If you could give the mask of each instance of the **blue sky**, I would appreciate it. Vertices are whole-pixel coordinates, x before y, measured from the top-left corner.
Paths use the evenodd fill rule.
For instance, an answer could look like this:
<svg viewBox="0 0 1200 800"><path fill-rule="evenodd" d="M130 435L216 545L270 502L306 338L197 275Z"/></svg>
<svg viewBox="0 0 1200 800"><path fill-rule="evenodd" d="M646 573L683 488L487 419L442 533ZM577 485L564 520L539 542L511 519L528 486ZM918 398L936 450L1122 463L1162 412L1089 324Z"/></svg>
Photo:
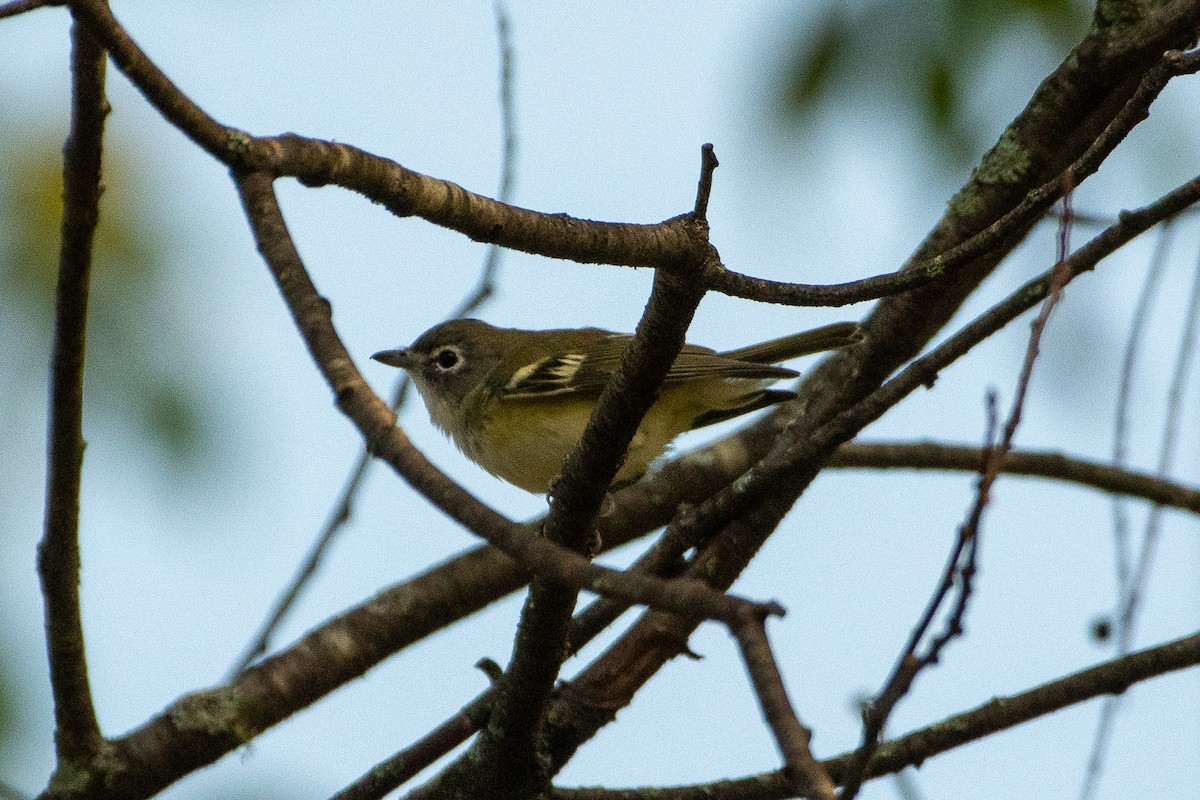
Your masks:
<svg viewBox="0 0 1200 800"><path fill-rule="evenodd" d="M143 206L172 232L169 305L195 351L184 356L222 395L217 474L190 481L161 471L99 409L88 408L83 508L84 614L97 705L105 732L127 731L183 693L219 682L312 539L360 446L313 367L255 250L226 171L169 127L113 69L110 138L132 153L152 190ZM827 283L893 270L917 244L968 173L930 165L918 136L885 106L838 105L801 140L775 127L768 108L773 71L804 12L771 2L513 6L517 58L518 205L595 219L653 222L691 208L702 142L714 142L720 162L709 213L714 242L728 266L757 276ZM495 193L499 154L495 28L490 3L261 4L116 2L130 33L183 90L220 120L261 135L290 131L347 142L487 195ZM736 588L746 596L779 598L790 614L770 627L793 698L823 756L854 746L859 731L853 698L878 688L922 607L973 493L971 476L828 472L817 481ZM1106 656L1088 639L1089 622L1113 602L1108 497L1022 479L1003 479L985 523L982 570L965 637L917 684L890 724L897 733L1074 671ZM325 797L457 709L486 685L473 665L481 656L506 661L519 602L511 599L393 659L163 795L174 799L236 794ZM474 284L484 248L417 219L399 220L347 191L278 185L290 228L349 348L379 392L388 392L394 374L365 356L410 340L447 313ZM675 661L562 774L561 783L629 786L703 781L773 769L780 763L732 644L721 628L705 626L691 642L704 661ZM1107 457L1120 346L1150 245L1146 242L1072 286L1049 331L1018 444ZM19 705L29 733L0 759L0 778L30 793L40 788L52 767L51 714L33 558L41 517L44 395L0 384L0 401L34 423L11 436L11 511L0 522L0 616L24 679ZM371 476L357 516L281 637L288 642L324 618L475 543L381 468ZM1092 702L932 760L918 774L928 796L1068 796L1076 793L1098 705ZM649 273L507 254L498 298L480 314L497 325L634 327L649 288ZM1182 796L1200 781L1196 673L1164 678L1128 694L1101 798L1153 792ZM980 441L988 387L1010 401L1028 326L1016 324L864 435ZM66 114L67 12L50 9L0 23L0 102L7 125ZM1104 214L1147 201L1194 170L1194 152L1146 168L1171 140L1174 115L1156 114L1075 203ZM1140 642L1144 646L1191 632L1198 612L1196 520L1168 512ZM704 300L690 340L725 349L838 319L864 317L866 306L837 310L773 308L715 296ZM1137 403L1135 463L1150 469L1184 289L1161 296L1151 334L1164 344L1148 357ZM545 502L489 478L450 447L414 405L401 422L430 457L496 507L519 519L539 513ZM999 45L972 110L997 135L1055 61L1015 57ZM1054 259L1053 230L1040 229L964 309L960 322ZM1196 484L1196 395L1193 391L1178 477ZM1168 274L1180 288L1194 267L1195 229L1183 232ZM1164 97L1182 109L1197 99L1190 85ZM864 797L891 797L887 782L873 783Z"/></svg>

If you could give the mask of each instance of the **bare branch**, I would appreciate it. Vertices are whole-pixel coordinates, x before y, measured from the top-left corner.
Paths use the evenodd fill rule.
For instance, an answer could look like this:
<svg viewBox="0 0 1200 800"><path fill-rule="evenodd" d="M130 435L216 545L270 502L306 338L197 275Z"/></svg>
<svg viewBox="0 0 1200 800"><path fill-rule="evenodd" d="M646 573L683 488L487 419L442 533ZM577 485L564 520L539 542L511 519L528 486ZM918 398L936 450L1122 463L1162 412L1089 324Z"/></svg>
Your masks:
<svg viewBox="0 0 1200 800"><path fill-rule="evenodd" d="M406 782L412 777L476 733L491 715L496 695L495 689L489 689L464 706L458 713L435 728L409 747L375 766L367 773L331 798L331 800L378 800Z"/></svg>
<svg viewBox="0 0 1200 800"><path fill-rule="evenodd" d="M1200 490L1143 473L1123 469L1054 452L1011 450L1000 467L1004 474L1030 476L1074 483L1114 494L1143 499L1160 505L1200 513ZM830 458L825 466L836 469L895 469L978 471L986 453L981 448L930 441L914 442L882 442L857 439L841 446Z"/></svg>
<svg viewBox="0 0 1200 800"><path fill-rule="evenodd" d="M820 800L834 800L835 787L827 772L815 759L810 749L811 731L801 724L788 697L780 672L766 636L763 617L747 615L733 629L741 647L743 657L761 707L773 733L786 765L785 769L797 790Z"/></svg>
<svg viewBox="0 0 1200 800"><path fill-rule="evenodd" d="M713 174L719 163L715 155L712 143L707 143L702 146L702 168L693 215L698 220L707 221L707 210L712 188L712 180Z"/></svg>
<svg viewBox="0 0 1200 800"><path fill-rule="evenodd" d="M51 374L45 528L38 550L38 565L45 607L46 638L56 721L55 738L60 769L79 768L98 754L102 739L90 691L80 604L79 503L84 444L82 430L83 386L88 298L94 236L99 210L104 119L110 109L105 96L105 53L78 22L71 29L72 44L71 59L72 93L71 127L64 151L63 182L63 209Z"/></svg>
<svg viewBox="0 0 1200 800"><path fill-rule="evenodd" d="M10 2L0 4L0 19L14 16L43 7L67 5L67 0L10 0Z"/></svg>

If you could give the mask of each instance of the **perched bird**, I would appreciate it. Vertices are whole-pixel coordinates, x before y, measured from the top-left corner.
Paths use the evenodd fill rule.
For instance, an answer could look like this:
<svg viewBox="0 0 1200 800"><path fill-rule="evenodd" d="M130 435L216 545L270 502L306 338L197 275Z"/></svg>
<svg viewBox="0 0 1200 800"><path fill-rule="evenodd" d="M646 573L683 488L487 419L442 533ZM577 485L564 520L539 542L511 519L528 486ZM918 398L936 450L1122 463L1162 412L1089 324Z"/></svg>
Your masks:
<svg viewBox="0 0 1200 800"><path fill-rule="evenodd" d="M582 434L600 394L617 367L633 336L594 328L533 331L499 328L475 319L457 319L434 326L408 347L377 352L371 358L409 372L435 425L449 435L464 454L492 474L532 493L545 493ZM629 447L615 484L635 482L678 434L797 397L794 392L765 388L772 382L800 374L775 363L852 344L862 338L858 325L839 323L722 353L692 344L685 345L666 376L658 398L644 418Z"/></svg>

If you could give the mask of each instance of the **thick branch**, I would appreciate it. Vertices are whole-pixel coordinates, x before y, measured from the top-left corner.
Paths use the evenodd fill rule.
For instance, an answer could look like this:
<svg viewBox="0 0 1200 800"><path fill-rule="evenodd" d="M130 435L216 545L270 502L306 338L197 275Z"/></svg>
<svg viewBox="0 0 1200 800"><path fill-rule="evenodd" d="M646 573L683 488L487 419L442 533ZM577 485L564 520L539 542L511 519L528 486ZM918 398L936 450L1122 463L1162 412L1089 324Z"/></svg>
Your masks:
<svg viewBox="0 0 1200 800"><path fill-rule="evenodd" d="M51 375L45 529L37 555L45 608L47 645L56 721L56 742L60 768L72 765L77 768L96 755L102 741L90 692L80 606L79 500L84 443L82 431L83 383L88 296L94 234L98 218L101 189L101 160L104 119L109 109L104 93L105 53L78 22L71 28L72 124L64 151L62 224Z"/></svg>

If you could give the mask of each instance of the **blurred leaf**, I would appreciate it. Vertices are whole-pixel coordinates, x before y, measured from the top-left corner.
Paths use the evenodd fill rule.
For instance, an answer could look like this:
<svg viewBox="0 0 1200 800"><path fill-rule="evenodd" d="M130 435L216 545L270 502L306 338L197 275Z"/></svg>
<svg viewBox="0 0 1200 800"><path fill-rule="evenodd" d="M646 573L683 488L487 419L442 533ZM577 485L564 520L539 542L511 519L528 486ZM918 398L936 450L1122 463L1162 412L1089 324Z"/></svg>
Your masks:
<svg viewBox="0 0 1200 800"><path fill-rule="evenodd" d="M184 451L189 451L199 446L202 432L198 426L198 419L188 387L159 382L144 394L145 412L145 419L148 424L148 432L153 439L171 442Z"/></svg>
<svg viewBox="0 0 1200 800"><path fill-rule="evenodd" d="M820 25L806 51L800 50L803 55L790 72L790 80L785 90L785 102L794 113L811 107L822 97L828 86L834 67L840 65L847 48L849 33L842 14L833 8L829 14L820 21Z"/></svg>
<svg viewBox="0 0 1200 800"><path fill-rule="evenodd" d="M88 416L112 422L135 434L155 453L177 465L197 466L209 441L211 411L203 400L203 385L188 364L198 360L169 298L166 274L172 234L146 200L154 196L110 140L105 154L104 175L105 186L96 238L89 317L86 385ZM0 337L16 346L4 349L5 380L44 383L52 330L61 212L61 142L49 135L0 144Z"/></svg>
<svg viewBox="0 0 1200 800"><path fill-rule="evenodd" d="M782 50L790 55L779 67L779 119L793 125L806 124L832 103L876 106L884 102L912 110L911 120L922 120L931 137L931 150L944 158L967 160L974 158L996 132L979 130L962 99L989 88L980 84L984 59L992 57L999 43L1011 50L1014 41L1030 52L1062 54L1088 26L1090 6L1074 0L939 0L874 0L847 10L843 5L830 5L812 14L806 10L792 46ZM889 117L903 124L906 115L889 113ZM1030 25L1042 35L1029 37Z"/></svg>
<svg viewBox="0 0 1200 800"><path fill-rule="evenodd" d="M956 78L950 65L939 59L930 61L927 65L925 87L925 105L927 113L935 128L945 128L951 126L958 108Z"/></svg>

